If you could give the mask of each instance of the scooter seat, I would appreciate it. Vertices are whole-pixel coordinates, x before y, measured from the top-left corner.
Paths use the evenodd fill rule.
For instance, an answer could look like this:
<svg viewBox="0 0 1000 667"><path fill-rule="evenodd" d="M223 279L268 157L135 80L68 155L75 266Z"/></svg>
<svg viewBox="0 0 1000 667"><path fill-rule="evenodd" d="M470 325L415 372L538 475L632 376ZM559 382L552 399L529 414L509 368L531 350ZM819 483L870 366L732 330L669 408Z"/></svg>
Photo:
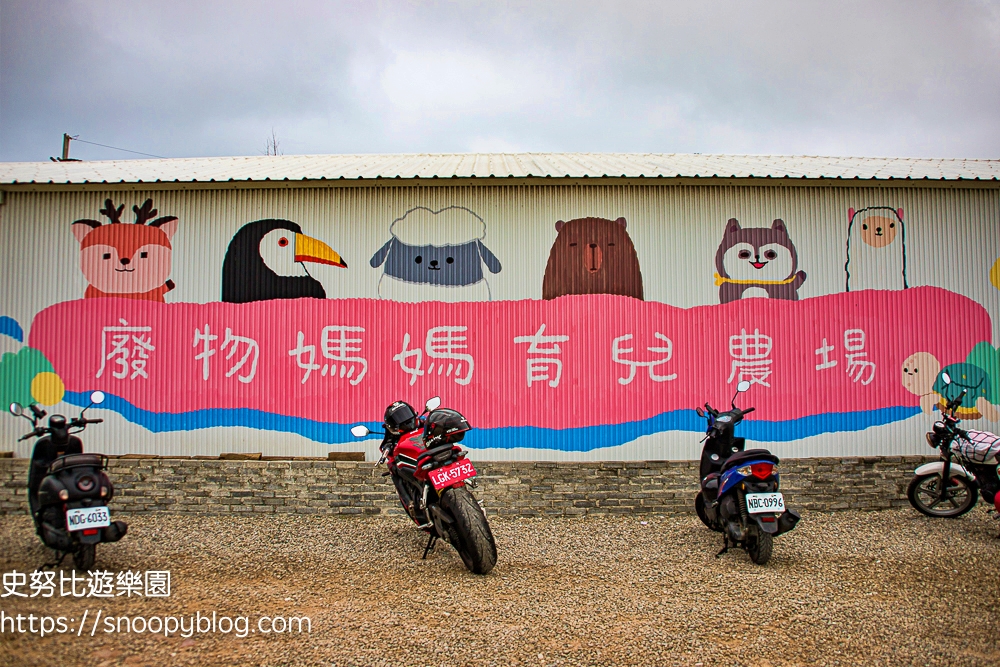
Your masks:
<svg viewBox="0 0 1000 667"><path fill-rule="evenodd" d="M84 466L93 467L97 467L102 469L106 467L105 459L102 455L94 454L67 454L56 459L48 466L48 473L52 474L65 469Z"/></svg>
<svg viewBox="0 0 1000 667"><path fill-rule="evenodd" d="M744 465L748 462L753 461L768 461L776 465L780 462L779 458L765 449L752 449L739 452L727 459L722 468L721 472Z"/></svg>

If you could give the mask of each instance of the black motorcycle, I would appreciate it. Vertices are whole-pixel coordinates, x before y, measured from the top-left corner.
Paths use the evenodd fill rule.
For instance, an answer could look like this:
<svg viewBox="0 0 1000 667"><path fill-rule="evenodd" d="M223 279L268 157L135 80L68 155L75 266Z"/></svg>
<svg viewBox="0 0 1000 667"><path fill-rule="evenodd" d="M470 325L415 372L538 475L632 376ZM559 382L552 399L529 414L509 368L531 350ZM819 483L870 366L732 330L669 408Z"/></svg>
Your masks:
<svg viewBox="0 0 1000 667"><path fill-rule="evenodd" d="M1000 437L985 431L964 430L958 427L959 420L956 413L968 390L963 389L947 402L941 418L933 424L932 431L925 436L930 447L940 450L941 460L918 466L907 490L908 500L913 507L925 515L938 518L957 518L974 508L980 496L1000 511L1000 478L998 474L998 459L1000 455ZM941 374L946 387L951 387L951 377L946 373ZM946 485L941 480L949 480Z"/></svg>
<svg viewBox="0 0 1000 667"><path fill-rule="evenodd" d="M75 567L84 571L92 569L96 558L96 545L102 542L117 542L127 533L127 523L120 521L111 521L107 503L113 498L114 488L106 473L107 457L96 454L84 454L81 440L75 435L85 429L88 424L101 423L103 419L86 419L84 414L88 408L105 400L102 391L91 394L91 405L84 409L78 417L68 420L62 415L51 415L47 427L37 424L47 413L34 404L28 406L31 417L19 403L10 404L10 413L29 419L34 429L19 439L39 438L34 447L29 468L28 487L29 508L38 535L46 546L56 551L57 561L46 566L59 566L67 554L72 554Z"/></svg>
<svg viewBox="0 0 1000 667"><path fill-rule="evenodd" d="M766 449L745 450L745 439L734 437L734 430L746 414L755 411L753 407L743 410L736 407L734 394L730 411L720 412L705 402L705 410L699 407L695 411L708 422L700 466L701 489L695 500L696 513L706 526L724 535L724 547L716 556L726 553L732 545L744 548L754 563L763 565L771 558L774 537L792 530L800 519L799 514L785 506L783 495L779 491L779 476L775 469L780 460ZM738 383L737 395L750 389L749 381Z"/></svg>

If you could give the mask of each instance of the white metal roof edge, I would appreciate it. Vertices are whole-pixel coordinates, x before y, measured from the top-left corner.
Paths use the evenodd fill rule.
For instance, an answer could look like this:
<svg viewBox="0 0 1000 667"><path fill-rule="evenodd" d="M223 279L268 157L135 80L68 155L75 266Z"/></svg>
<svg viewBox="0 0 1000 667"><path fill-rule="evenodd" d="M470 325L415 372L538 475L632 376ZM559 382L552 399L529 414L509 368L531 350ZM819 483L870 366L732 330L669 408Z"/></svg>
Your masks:
<svg viewBox="0 0 1000 667"><path fill-rule="evenodd" d="M0 187L21 185L182 184L353 181L409 181L450 179L523 179L527 178L578 179L673 179L714 179L874 181L1000 181L1000 160L738 155L588 153L475 153L467 154L371 154L222 157L76 162L0 162Z"/></svg>

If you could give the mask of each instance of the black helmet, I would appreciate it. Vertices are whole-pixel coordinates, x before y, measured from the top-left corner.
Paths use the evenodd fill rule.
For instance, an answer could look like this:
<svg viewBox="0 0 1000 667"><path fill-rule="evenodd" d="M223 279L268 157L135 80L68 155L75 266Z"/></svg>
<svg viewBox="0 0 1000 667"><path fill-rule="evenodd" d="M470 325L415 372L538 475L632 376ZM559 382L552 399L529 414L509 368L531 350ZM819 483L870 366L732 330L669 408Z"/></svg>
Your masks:
<svg viewBox="0 0 1000 667"><path fill-rule="evenodd" d="M451 409L439 409L430 413L426 420L424 431L424 439L427 446L446 443L455 443L462 440L465 432L471 429L470 423L458 412Z"/></svg>
<svg viewBox="0 0 1000 667"><path fill-rule="evenodd" d="M404 401L396 401L385 410L384 421L387 429L392 433L397 434L412 431L417 428L417 415L412 407Z"/></svg>

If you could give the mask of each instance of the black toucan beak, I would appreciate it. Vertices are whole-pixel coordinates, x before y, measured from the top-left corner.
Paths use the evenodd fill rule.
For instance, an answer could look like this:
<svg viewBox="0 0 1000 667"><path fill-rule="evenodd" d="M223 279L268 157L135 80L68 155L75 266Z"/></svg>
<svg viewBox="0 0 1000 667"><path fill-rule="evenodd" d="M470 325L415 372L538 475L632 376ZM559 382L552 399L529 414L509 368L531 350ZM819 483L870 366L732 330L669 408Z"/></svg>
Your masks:
<svg viewBox="0 0 1000 667"><path fill-rule="evenodd" d="M308 262L331 265L347 269L347 264L336 251L320 240L298 233L295 237L295 262Z"/></svg>

